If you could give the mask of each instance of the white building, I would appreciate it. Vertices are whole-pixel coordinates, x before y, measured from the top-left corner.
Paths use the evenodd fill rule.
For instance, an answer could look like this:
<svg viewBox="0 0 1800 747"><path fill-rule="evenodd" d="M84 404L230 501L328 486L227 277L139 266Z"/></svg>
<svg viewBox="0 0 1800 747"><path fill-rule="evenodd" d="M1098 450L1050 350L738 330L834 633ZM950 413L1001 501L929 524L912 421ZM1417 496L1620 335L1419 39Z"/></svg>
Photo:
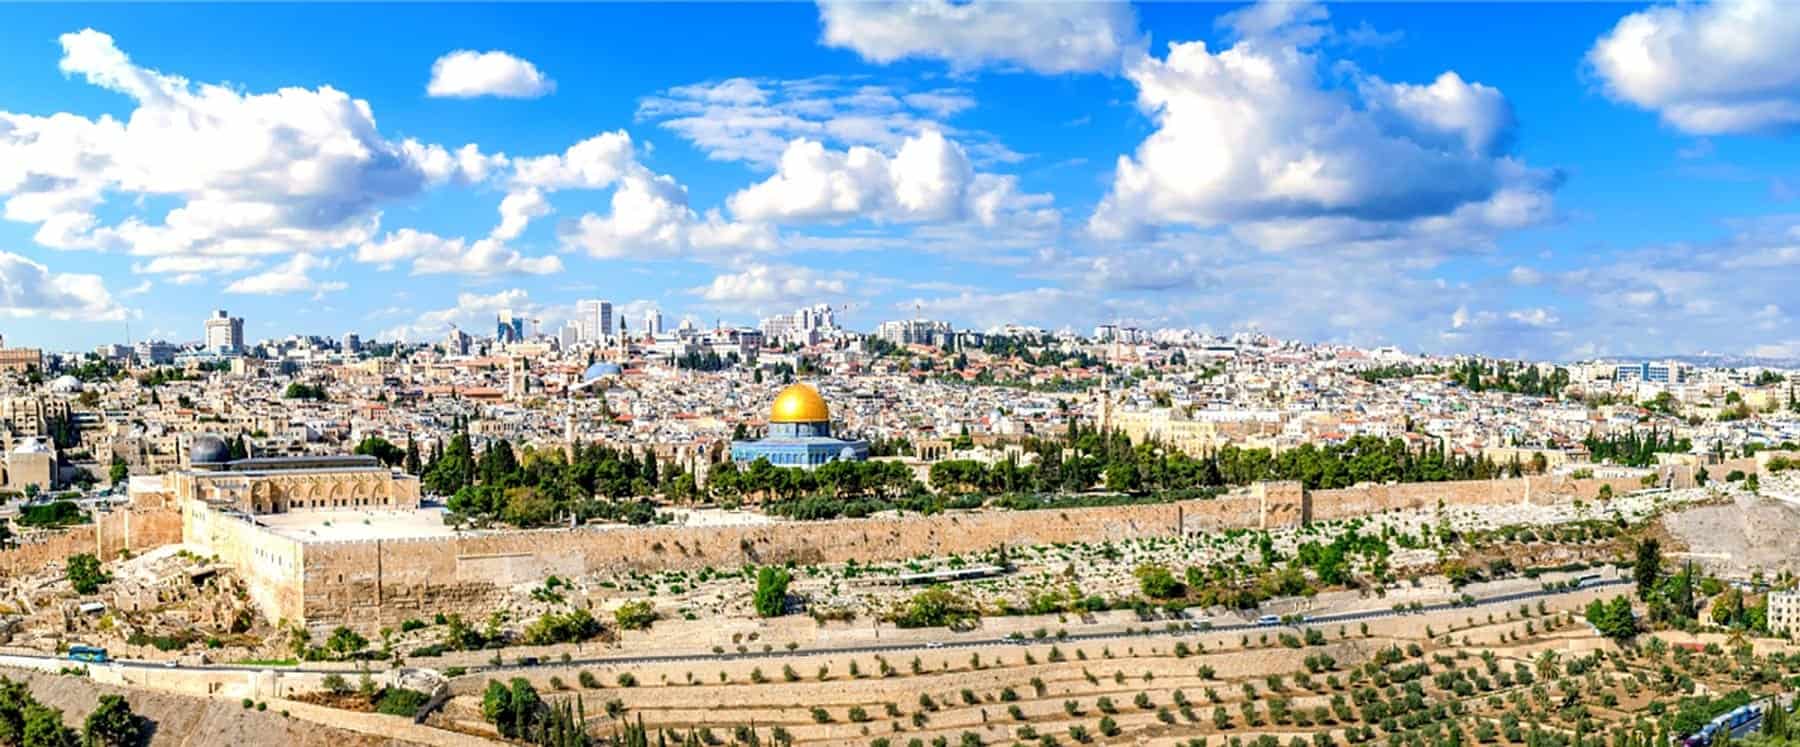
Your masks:
<svg viewBox="0 0 1800 747"><path fill-rule="evenodd" d="M883 322L877 329L877 336L894 345L921 344L926 345L942 345L952 332L948 322L914 319Z"/></svg>
<svg viewBox="0 0 1800 747"><path fill-rule="evenodd" d="M614 325L612 304L605 300L596 299L578 301L575 322L579 329L578 337L579 341L603 344L613 333Z"/></svg>
<svg viewBox="0 0 1800 747"><path fill-rule="evenodd" d="M1767 625L1770 631L1779 635L1790 635L1800 630L1800 592L1792 591L1771 591L1767 598Z"/></svg>
<svg viewBox="0 0 1800 747"><path fill-rule="evenodd" d="M212 316L204 321L204 346L209 352L237 352L243 349L243 319L229 316L226 310L219 309L213 312Z"/></svg>

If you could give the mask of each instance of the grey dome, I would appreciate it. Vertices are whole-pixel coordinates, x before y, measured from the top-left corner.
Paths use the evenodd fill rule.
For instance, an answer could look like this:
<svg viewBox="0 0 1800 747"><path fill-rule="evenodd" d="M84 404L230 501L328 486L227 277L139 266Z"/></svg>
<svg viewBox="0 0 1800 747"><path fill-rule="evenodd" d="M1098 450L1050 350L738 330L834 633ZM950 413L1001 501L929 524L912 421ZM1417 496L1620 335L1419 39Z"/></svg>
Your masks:
<svg viewBox="0 0 1800 747"><path fill-rule="evenodd" d="M195 437L189 449L189 462L194 465L207 464L220 464L230 460L230 450L223 438L209 433Z"/></svg>

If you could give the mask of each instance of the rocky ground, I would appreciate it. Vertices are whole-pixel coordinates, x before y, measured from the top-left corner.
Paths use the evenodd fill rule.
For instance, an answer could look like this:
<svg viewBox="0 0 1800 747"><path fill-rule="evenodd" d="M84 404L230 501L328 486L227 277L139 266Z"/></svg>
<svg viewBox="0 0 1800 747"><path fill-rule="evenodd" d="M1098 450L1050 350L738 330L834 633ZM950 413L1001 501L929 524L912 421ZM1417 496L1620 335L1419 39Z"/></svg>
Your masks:
<svg viewBox="0 0 1800 747"><path fill-rule="evenodd" d="M1734 577L1744 577L1758 571L1771 575L1783 572L1800 572L1800 497L1800 476L1790 473L1765 480L1756 495L1737 487L1717 491L1718 498L1709 504L1667 514L1661 522L1671 538L1689 558L1709 569Z"/></svg>
<svg viewBox="0 0 1800 747"><path fill-rule="evenodd" d="M94 708L101 694L124 694L134 712L155 722L151 745L182 745L186 747L240 747L244 745L293 745L301 747L370 747L405 743L381 739L283 716L278 712L243 708L238 701L185 696L101 685L86 678L8 670L6 677L27 683L36 700L64 711L64 723L79 731L86 716Z"/></svg>

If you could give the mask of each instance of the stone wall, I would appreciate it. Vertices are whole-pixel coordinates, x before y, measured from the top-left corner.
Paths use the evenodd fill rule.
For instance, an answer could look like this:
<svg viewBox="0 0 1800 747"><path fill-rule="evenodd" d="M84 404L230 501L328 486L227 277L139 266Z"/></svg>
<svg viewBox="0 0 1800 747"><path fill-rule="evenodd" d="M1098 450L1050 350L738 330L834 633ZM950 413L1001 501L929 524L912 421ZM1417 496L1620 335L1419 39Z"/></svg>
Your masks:
<svg viewBox="0 0 1800 747"><path fill-rule="evenodd" d="M296 540L278 535L239 516L214 510L199 502L192 502L181 515L184 544L191 550L203 556L212 556L235 569L246 582L251 596L268 621L274 624L302 619L303 575L306 545Z"/></svg>
<svg viewBox="0 0 1800 747"><path fill-rule="evenodd" d="M1316 521L1338 520L1397 510L1416 510L1433 509L1440 505L1494 505L1527 502L1544 505L1567 500L1593 500L1599 493L1602 485L1610 485L1616 495L1642 488L1639 478L1600 478L1578 479L1547 475L1506 479L1370 485L1341 489L1309 491L1311 518Z"/></svg>
<svg viewBox="0 0 1800 747"><path fill-rule="evenodd" d="M1151 505L1013 512L1003 511L747 526L592 528L500 532L451 538L306 544L305 550L305 620L315 630L342 624L371 629L438 612L485 615L507 586L540 583L547 575L574 576L585 574L787 563L880 562L990 550L995 547L1127 539L1243 526L1246 518L1256 525L1257 499L1241 496Z"/></svg>
<svg viewBox="0 0 1800 747"><path fill-rule="evenodd" d="M1298 483L1272 483L1214 499L1147 505L1032 511L999 511L750 526L583 528L501 532L444 538L305 544L303 618L316 631L342 624L371 631L441 612L481 618L499 602L506 587L536 585L546 577L784 563L891 562L917 557L975 553L1003 546L1112 541L1239 528L1274 528L1404 509L1432 509L1439 505L1482 505L1524 501L1528 493L1534 504L1593 497L1604 483L1621 493L1638 487L1635 480L1575 480L1535 476L1527 479L1368 486L1338 490L1304 491Z"/></svg>
<svg viewBox="0 0 1800 747"><path fill-rule="evenodd" d="M105 512L96 512L94 523L52 531L26 533L17 539L18 545L0 552L0 575L11 576L34 573L77 553L91 553L104 560L116 559L122 550L139 553L156 547L181 542L180 514L161 505L133 507Z"/></svg>

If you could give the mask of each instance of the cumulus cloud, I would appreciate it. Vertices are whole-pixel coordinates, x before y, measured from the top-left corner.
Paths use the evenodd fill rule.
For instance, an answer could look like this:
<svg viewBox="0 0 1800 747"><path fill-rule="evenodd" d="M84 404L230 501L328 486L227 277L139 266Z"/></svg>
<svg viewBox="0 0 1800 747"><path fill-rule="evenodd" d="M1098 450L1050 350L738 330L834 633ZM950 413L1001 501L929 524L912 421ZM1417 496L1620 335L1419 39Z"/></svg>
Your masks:
<svg viewBox="0 0 1800 747"><path fill-rule="evenodd" d="M332 262L311 254L300 253L277 265L270 267L266 271L241 278L231 283L224 290L227 294L280 295L296 293L308 293L321 294L343 290L348 287L346 283L339 281L321 281L312 277L311 273L316 270L330 269Z"/></svg>
<svg viewBox="0 0 1800 747"><path fill-rule="evenodd" d="M505 309L527 318L544 319L548 309L530 300L529 294L525 289L513 288L489 294L464 292L457 295L456 303L448 307L424 312L413 322L383 330L379 338L403 341L431 340L448 333L453 328L460 328L473 334L491 331L497 313Z"/></svg>
<svg viewBox="0 0 1800 747"><path fill-rule="evenodd" d="M776 247L775 231L764 225L729 221L714 209L702 215L688 205L686 188L667 175L656 175L643 168L623 178L611 196L609 214L588 213L562 230L562 240L566 245L579 248L596 257L607 258L627 257L664 258L697 253L714 253L726 250L747 251L766 251Z"/></svg>
<svg viewBox="0 0 1800 747"><path fill-rule="evenodd" d="M111 295L98 275L70 273L53 273L46 266L14 253L0 251L0 315L15 318L35 318L91 321L124 319L127 312Z"/></svg>
<svg viewBox="0 0 1800 747"><path fill-rule="evenodd" d="M691 289L691 293L717 308L746 311L760 314L779 309L785 309L830 298L844 296L850 292L850 276L845 273L827 274L802 266L780 266L759 264L749 266L737 272L718 274L709 284Z"/></svg>
<svg viewBox="0 0 1800 747"><path fill-rule="evenodd" d="M562 153L515 159L510 181L516 186L549 190L568 189L600 189L610 186L628 172L638 168L632 137L622 129L594 135L571 146Z"/></svg>
<svg viewBox="0 0 1800 747"><path fill-rule="evenodd" d="M991 227L1010 221L1039 225L1056 220L1055 211L1047 209L1050 196L1019 193L1015 177L976 172L965 151L940 133L929 130L904 141L892 157L874 148L856 147L836 152L815 141L799 140L789 144L774 175L731 196L728 202L734 216L751 221L834 222L861 219L891 222L950 221L972 220Z"/></svg>
<svg viewBox="0 0 1800 747"><path fill-rule="evenodd" d="M431 97L470 98L488 96L507 98L538 98L554 91L555 83L530 62L502 51L477 52L470 50L457 50L438 58L433 65L427 92Z"/></svg>
<svg viewBox="0 0 1800 747"><path fill-rule="evenodd" d="M358 247L355 256L358 262L375 264L388 268L403 262L411 262L411 273L415 275L450 274L477 276L491 276L507 274L545 275L560 272L564 267L557 256L528 257L506 246L503 240L491 237L470 242L462 238L447 238L431 233L408 228L387 234L381 240L368 242Z"/></svg>
<svg viewBox="0 0 1800 747"><path fill-rule="evenodd" d="M1093 72L1116 69L1123 54L1141 42L1135 17L1127 2L953 2L946 0L910 0L891 2L869 2L861 0L821 0L819 6L823 29L820 42L828 46L849 49L868 61L885 64L904 59L941 60L960 72L987 67L1022 68L1041 73Z"/></svg>
<svg viewBox="0 0 1800 747"><path fill-rule="evenodd" d="M190 83L187 79L136 65L105 33L89 29L61 36L61 71L132 99L134 106L126 120L57 114L46 117L0 112L0 190L7 220L38 224L37 242L58 249L120 250L139 255L203 257L273 255L350 246L374 235L382 204L408 198L437 183L478 180L504 160L468 146L456 151L414 141L394 142L381 136L369 104L328 86L255 93L224 85ZM100 210L114 192L138 198L169 198L176 203L159 220L134 213L112 226L101 223Z"/></svg>
<svg viewBox="0 0 1800 747"><path fill-rule="evenodd" d="M1548 216L1556 175L1527 167L1506 153L1513 127L1512 111L1498 91L1447 71L1429 84L1392 83L1340 64L1354 86L1329 86L1320 77L1322 62L1313 49L1324 36L1322 7L1266 2L1227 19L1239 39L1217 52L1201 41L1172 43L1165 58L1139 56L1124 72L1138 88L1138 105L1155 120L1156 130L1130 154L1118 158L1112 186L1089 222L1089 230L1100 237L1146 237L1165 226L1228 227L1259 247L1280 248L1347 242L1378 244L1428 234L1437 239L1460 238L1536 223Z"/></svg>
<svg viewBox="0 0 1800 747"><path fill-rule="evenodd" d="M491 238L503 241L509 241L518 237L532 219L548 214L551 209L542 192L536 189L529 188L524 190L507 194L502 200L499 207L502 222L491 232Z"/></svg>
<svg viewBox="0 0 1800 747"><path fill-rule="evenodd" d="M1800 124L1800 66L1794 63L1795 50L1800 48L1800 17L1791 5L1768 0L1724 0L1717 2L1657 6L1626 15L1590 49L1585 60L1610 97L1657 112L1666 124L1690 134L1717 134L1791 129Z"/></svg>
<svg viewBox="0 0 1800 747"><path fill-rule="evenodd" d="M984 132L960 130L948 123L956 115L977 105L975 99L965 89L946 87L918 90L832 76L786 80L735 78L672 87L640 101L636 117L654 122L695 145L712 160L748 162L758 166L773 167L791 140L804 138L846 147L860 145L893 151L908 137L931 128L967 142L979 162L1013 162L1024 159Z"/></svg>

